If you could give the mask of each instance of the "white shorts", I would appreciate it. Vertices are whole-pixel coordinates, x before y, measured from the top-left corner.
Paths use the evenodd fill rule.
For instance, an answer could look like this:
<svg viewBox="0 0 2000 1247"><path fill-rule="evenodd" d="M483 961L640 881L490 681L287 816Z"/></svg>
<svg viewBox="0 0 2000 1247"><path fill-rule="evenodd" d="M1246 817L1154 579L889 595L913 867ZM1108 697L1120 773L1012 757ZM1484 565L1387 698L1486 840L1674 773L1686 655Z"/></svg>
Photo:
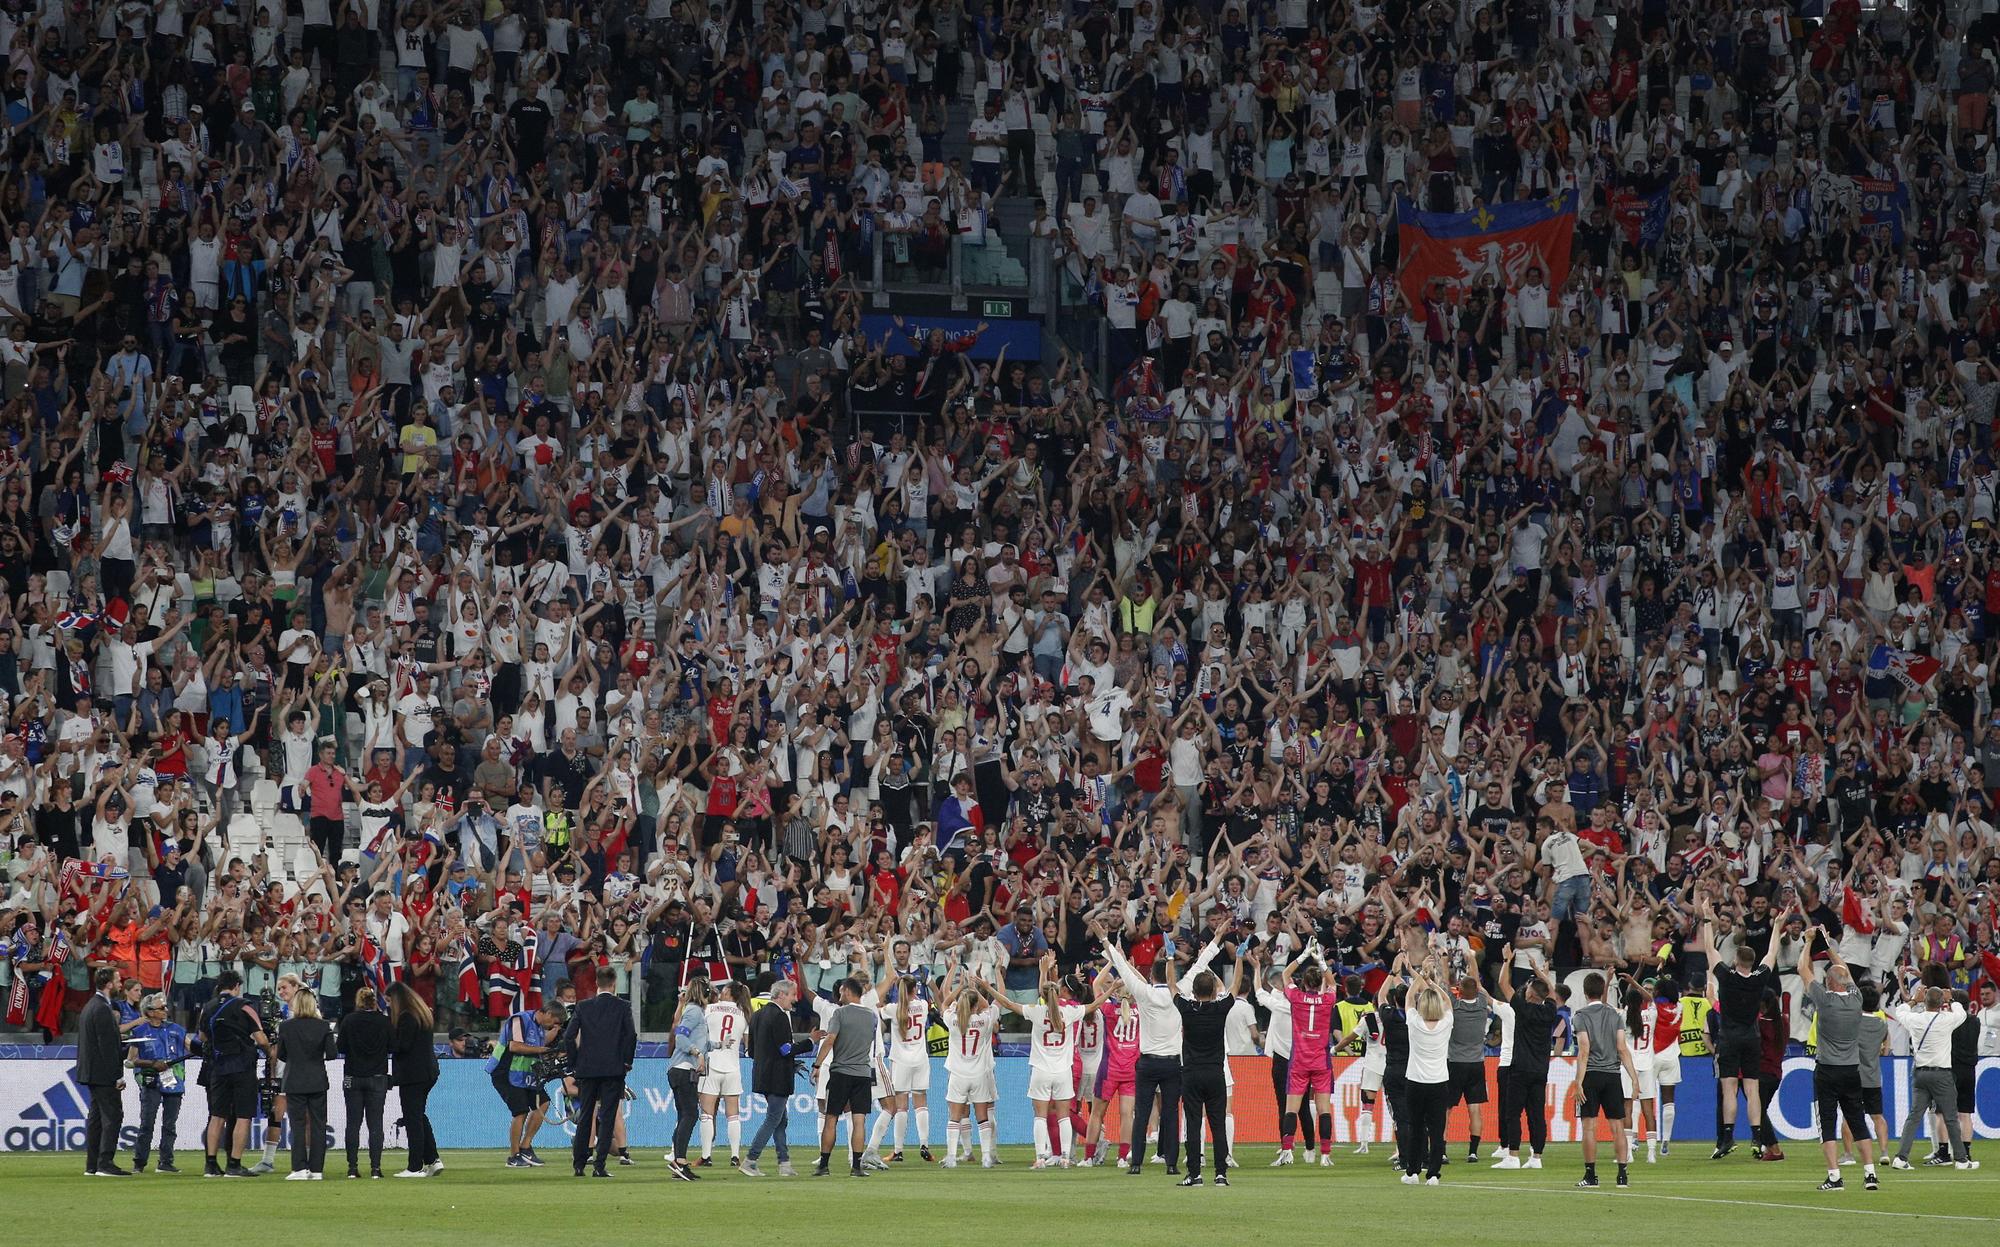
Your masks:
<svg viewBox="0 0 2000 1247"><path fill-rule="evenodd" d="M994 1073L990 1070L980 1074L949 1074L946 1097L947 1103L960 1104L993 1104L997 1098Z"/></svg>
<svg viewBox="0 0 2000 1247"><path fill-rule="evenodd" d="M1068 1071L1055 1071L1032 1068L1028 1084L1028 1096L1031 1100L1058 1101L1073 1099L1075 1094L1075 1084L1073 1076Z"/></svg>
<svg viewBox="0 0 2000 1247"><path fill-rule="evenodd" d="M742 1072L739 1067L724 1069L711 1067L700 1079L698 1085L698 1092L703 1095L738 1096L743 1094Z"/></svg>
<svg viewBox="0 0 2000 1247"><path fill-rule="evenodd" d="M1657 1092L1655 1072L1650 1062L1642 1063L1635 1060L1633 1064L1633 1072L1636 1076L1637 1082L1635 1088L1633 1076L1629 1075L1621 1068L1620 1075L1621 1086L1627 1099L1650 1100Z"/></svg>
<svg viewBox="0 0 2000 1247"><path fill-rule="evenodd" d="M1682 1082L1681 1059L1678 1046L1654 1054L1654 1082L1659 1087L1676 1086Z"/></svg>
<svg viewBox="0 0 2000 1247"><path fill-rule="evenodd" d="M1362 1065L1361 1084L1362 1090L1368 1092L1378 1092L1382 1089L1386 1068L1386 1053L1378 1059L1372 1053L1363 1057Z"/></svg>
<svg viewBox="0 0 2000 1247"><path fill-rule="evenodd" d="M886 1084L893 1095L914 1092L928 1092L930 1081L930 1062L927 1055L920 1053L911 1056L891 1056Z"/></svg>

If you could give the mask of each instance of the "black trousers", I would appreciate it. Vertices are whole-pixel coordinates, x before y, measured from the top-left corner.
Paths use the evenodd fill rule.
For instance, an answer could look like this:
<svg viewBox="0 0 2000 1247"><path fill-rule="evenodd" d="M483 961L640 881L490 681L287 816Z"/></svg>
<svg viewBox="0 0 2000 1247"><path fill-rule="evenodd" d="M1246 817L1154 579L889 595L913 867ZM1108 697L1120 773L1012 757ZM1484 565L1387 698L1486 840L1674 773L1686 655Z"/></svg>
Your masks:
<svg viewBox="0 0 2000 1247"><path fill-rule="evenodd" d="M1409 1084L1404 1076L1385 1076L1383 1090L1392 1117L1393 1133L1399 1162L1412 1155L1412 1135L1410 1129L1410 1113Z"/></svg>
<svg viewBox="0 0 2000 1247"><path fill-rule="evenodd" d="M581 1172L591 1155L592 1128L588 1123L594 1123L595 1144L594 1167L603 1171L612 1144L617 1112L623 1098L624 1076L577 1078L578 1091L572 1159L574 1169Z"/></svg>
<svg viewBox="0 0 2000 1247"><path fill-rule="evenodd" d="M1527 1136L1532 1152L1539 1156L1547 1145L1546 1086L1546 1070L1524 1071L1511 1066L1500 1072L1500 1116L1499 1137L1502 1147L1510 1151L1518 1151L1522 1142L1521 1120L1524 1113L1527 1121Z"/></svg>
<svg viewBox="0 0 2000 1247"><path fill-rule="evenodd" d="M1187 1173L1197 1176L1201 1171L1203 1125L1205 1117L1214 1138L1214 1170L1219 1175L1226 1174L1230 1161L1227 1126L1227 1090L1224 1070L1220 1066L1186 1067L1182 1072L1182 1094L1186 1112Z"/></svg>
<svg viewBox="0 0 2000 1247"><path fill-rule="evenodd" d="M685 1159L688 1153L688 1146L695 1129L699 1114L697 1080L693 1071L686 1068L676 1068L669 1072L669 1084L674 1100L676 1117L673 1138L674 1155L678 1159Z"/></svg>
<svg viewBox="0 0 2000 1247"><path fill-rule="evenodd" d="M1130 1163L1135 1169L1143 1166L1146 1158L1146 1129L1157 1096L1160 1115L1160 1151L1170 1165L1177 1164L1180 1150L1180 1104L1182 1097L1182 1071L1178 1058L1141 1055L1136 1065L1134 1099L1130 1144Z"/></svg>
<svg viewBox="0 0 2000 1247"><path fill-rule="evenodd" d="M403 1084L400 1088L400 1102L408 1144L408 1164L410 1169L423 1168L439 1159L435 1136L427 1115L427 1100L435 1084L435 1079L418 1084Z"/></svg>
<svg viewBox="0 0 2000 1247"><path fill-rule="evenodd" d="M1402 1146L1403 1167L1406 1174L1417 1174L1421 1170L1426 1177L1439 1177L1444 1163L1446 1122L1453 1098L1450 1083L1428 1083L1412 1082L1407 1085L1411 1121Z"/></svg>
<svg viewBox="0 0 2000 1247"><path fill-rule="evenodd" d="M358 1151L364 1119L368 1129L368 1147L371 1171L380 1170L383 1145L383 1127L387 1080L382 1076L371 1077L363 1076L346 1079L344 1083L345 1117L345 1147L348 1167L352 1170L358 1169Z"/></svg>
<svg viewBox="0 0 2000 1247"><path fill-rule="evenodd" d="M1763 1113L1760 1125L1753 1133L1753 1145L1775 1149L1779 1144L1771 1114L1768 1109ZM1760 1074L1758 1081L1762 1103L1767 1106L1772 1103L1778 1093L1781 1083L1781 1077Z"/></svg>
<svg viewBox="0 0 2000 1247"><path fill-rule="evenodd" d="M1272 1055L1270 1065L1274 1100L1278 1107L1282 1118L1287 1099L1289 1079L1289 1057ZM1297 1128L1307 1151L1311 1151L1316 1145L1316 1124L1310 1100L1305 1098L1301 1104L1298 1116Z"/></svg>
<svg viewBox="0 0 2000 1247"><path fill-rule="evenodd" d="M291 1171L324 1172L326 1147L325 1133L328 1119L328 1092L287 1092L287 1115L292 1135Z"/></svg>
<svg viewBox="0 0 2000 1247"><path fill-rule="evenodd" d="M111 1168L116 1162L123 1119L122 1095L115 1083L87 1086L90 1095L86 1121L86 1173Z"/></svg>

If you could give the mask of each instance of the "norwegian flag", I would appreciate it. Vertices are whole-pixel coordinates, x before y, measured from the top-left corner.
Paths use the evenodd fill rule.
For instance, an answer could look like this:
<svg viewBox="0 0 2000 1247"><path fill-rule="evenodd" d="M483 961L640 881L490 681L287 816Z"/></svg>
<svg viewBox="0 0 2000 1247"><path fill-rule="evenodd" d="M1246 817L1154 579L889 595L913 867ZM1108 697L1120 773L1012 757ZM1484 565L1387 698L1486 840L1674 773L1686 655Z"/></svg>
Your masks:
<svg viewBox="0 0 2000 1247"><path fill-rule="evenodd" d="M58 614L55 622L57 628L65 632L82 634L97 624L97 616L89 612L70 610L66 610Z"/></svg>
<svg viewBox="0 0 2000 1247"><path fill-rule="evenodd" d="M477 999L479 991L478 967L474 944L471 940L462 940L457 946L459 998L462 1002L469 1002Z"/></svg>
<svg viewBox="0 0 2000 1247"><path fill-rule="evenodd" d="M538 972L538 935L531 928L523 933L518 949L511 958L494 960L489 970L487 982L489 1016L503 1018L522 1010L539 1009L542 1003Z"/></svg>
<svg viewBox="0 0 2000 1247"><path fill-rule="evenodd" d="M383 949L369 936L364 935L361 953L362 968L368 986L376 992L378 1003L386 1007L386 989L394 980L393 968L390 964Z"/></svg>

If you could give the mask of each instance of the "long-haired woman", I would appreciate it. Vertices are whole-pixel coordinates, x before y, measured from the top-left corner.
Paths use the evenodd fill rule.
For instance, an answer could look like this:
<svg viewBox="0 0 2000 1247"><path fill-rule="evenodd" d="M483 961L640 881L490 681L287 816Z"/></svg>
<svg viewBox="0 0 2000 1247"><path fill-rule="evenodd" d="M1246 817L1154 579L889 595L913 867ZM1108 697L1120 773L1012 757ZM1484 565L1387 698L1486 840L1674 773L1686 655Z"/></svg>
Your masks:
<svg viewBox="0 0 2000 1247"><path fill-rule="evenodd" d="M443 1171L433 1130L427 1115L427 1100L440 1075L434 1048L433 1013L412 988L400 981L388 987L391 1037L390 1052L394 1059L394 1081L399 1091L401 1111L407 1136L408 1158L406 1169L394 1175L399 1178L427 1178Z"/></svg>
<svg viewBox="0 0 2000 1247"><path fill-rule="evenodd" d="M747 1037L751 1000L747 989L742 982L733 980L719 986L718 997L706 1006L709 1048L706 1072L700 1080L701 1167L710 1167L715 1133L715 1115L719 1107L726 1109L731 1167L739 1167L741 1159L742 1104L743 1084L741 1058Z"/></svg>
<svg viewBox="0 0 2000 1247"><path fill-rule="evenodd" d="M668 1082L675 1101L676 1117L672 1151L666 1157L671 1171L678 1179L692 1181L696 1178L687 1161L687 1149L698 1119L698 1082L707 1069L709 1038L706 1010L711 1000L710 985L706 978L688 981L670 1038Z"/></svg>
<svg viewBox="0 0 2000 1247"><path fill-rule="evenodd" d="M1444 968L1434 957L1411 980L1405 1016L1408 1024L1409 1046L1407 1073L1410 1123L1401 1148L1405 1184L1418 1184L1420 1168L1426 1184L1438 1185L1445 1154L1445 1126L1451 1100L1446 1057L1453 1025L1453 1005L1449 994L1441 985Z"/></svg>
<svg viewBox="0 0 2000 1247"><path fill-rule="evenodd" d="M1037 1155L1033 1168L1068 1167L1074 1138L1071 1112L1075 1099L1074 1058L1077 1050L1078 1026L1084 1016L1098 1007L1098 1001L1088 1006L1063 1003L1062 983L1056 972L1055 955L1051 952L1043 956L1037 1002L1023 1007L1001 995L994 996L995 1005L1026 1018L1031 1024L1029 1096L1033 1112L1032 1133ZM1052 1150L1047 1126L1052 1114L1058 1122L1059 1144Z"/></svg>
<svg viewBox="0 0 2000 1247"><path fill-rule="evenodd" d="M364 1118L369 1131L370 1178L382 1178L381 1164L384 1106L389 1079L389 1056L392 1032L388 1018L380 1011L376 990L363 986L356 994L354 1008L342 1017L337 1031L337 1047L343 1062L343 1093L346 1119L345 1136L348 1178L359 1178L358 1151Z"/></svg>
<svg viewBox="0 0 2000 1247"><path fill-rule="evenodd" d="M885 1000L894 990L894 1006L888 1009L889 1035L886 1069L888 1093L883 1102L892 1117L892 1162L903 1160L906 1128L913 1119L921 1157L926 1163L935 1159L928 1146L930 1061L927 1034L932 1012L915 975L904 974L892 978L887 975L879 992Z"/></svg>
<svg viewBox="0 0 2000 1247"><path fill-rule="evenodd" d="M995 1165L995 1139L991 1108L996 1098L993 1044L999 1013L985 984L954 966L948 975L937 1005L944 1015L948 1034L947 1070L947 1149L943 1167L956 1167L961 1144L970 1159L972 1119L976 1116L980 1129L980 1148L983 1168Z"/></svg>

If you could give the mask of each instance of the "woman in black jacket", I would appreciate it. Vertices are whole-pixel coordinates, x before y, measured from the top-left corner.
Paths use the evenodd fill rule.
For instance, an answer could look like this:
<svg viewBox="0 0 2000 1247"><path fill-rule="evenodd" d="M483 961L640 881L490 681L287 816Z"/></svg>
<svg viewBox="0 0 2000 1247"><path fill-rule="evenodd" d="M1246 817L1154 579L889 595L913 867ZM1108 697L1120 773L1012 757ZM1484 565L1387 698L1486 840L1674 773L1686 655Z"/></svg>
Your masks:
<svg viewBox="0 0 2000 1247"><path fill-rule="evenodd" d="M439 1076L434 1044L432 1011L406 983L398 982L389 987L391 1035L390 1051L394 1058L394 1080L399 1092L403 1121L408 1141L408 1167L394 1176L401 1178L428 1178L443 1170L427 1113L427 1099Z"/></svg>
<svg viewBox="0 0 2000 1247"><path fill-rule="evenodd" d="M282 1090L285 1095L292 1138L292 1168L287 1180L318 1180L323 1178L329 1078L326 1062L337 1054L333 1026L321 1017L317 997L312 991L301 988L291 996L292 1016L278 1027L278 1056L284 1063Z"/></svg>
<svg viewBox="0 0 2000 1247"><path fill-rule="evenodd" d="M362 987L356 994L354 1010L343 1017L338 1028L338 1051L345 1061L343 1085L346 1116L345 1143L349 1178L358 1178L358 1145L364 1116L369 1130L370 1178L381 1178L384 1106L389 1082L390 1019L380 1012L377 994L372 988Z"/></svg>

